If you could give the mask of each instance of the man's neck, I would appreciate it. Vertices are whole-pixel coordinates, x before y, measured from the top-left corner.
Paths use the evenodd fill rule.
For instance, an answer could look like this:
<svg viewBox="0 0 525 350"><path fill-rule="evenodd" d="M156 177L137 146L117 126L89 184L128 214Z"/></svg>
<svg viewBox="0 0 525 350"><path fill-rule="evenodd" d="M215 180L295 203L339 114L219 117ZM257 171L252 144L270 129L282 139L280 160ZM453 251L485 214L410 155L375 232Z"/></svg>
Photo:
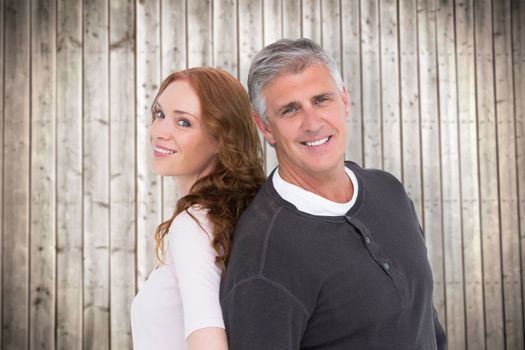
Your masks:
<svg viewBox="0 0 525 350"><path fill-rule="evenodd" d="M344 163L340 169L327 173L317 174L313 175L304 173L300 174L284 166L279 166L279 174L284 181L334 202L341 203L347 203L352 199L353 193L353 185L344 168Z"/></svg>

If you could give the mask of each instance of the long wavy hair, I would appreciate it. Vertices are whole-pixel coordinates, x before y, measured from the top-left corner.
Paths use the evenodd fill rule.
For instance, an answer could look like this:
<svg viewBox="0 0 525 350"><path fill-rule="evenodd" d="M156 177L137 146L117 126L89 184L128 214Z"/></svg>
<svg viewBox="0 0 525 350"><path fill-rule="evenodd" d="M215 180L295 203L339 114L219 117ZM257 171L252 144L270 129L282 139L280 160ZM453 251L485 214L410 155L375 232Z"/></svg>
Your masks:
<svg viewBox="0 0 525 350"><path fill-rule="evenodd" d="M177 80L185 80L191 85L200 100L202 122L206 130L217 140L218 151L214 169L210 174L201 178L193 184L188 194L178 200L172 217L159 225L155 233L157 259L163 263L163 240L168 232L172 222L178 214L193 206L208 210L207 216L213 228L213 236L212 245L217 254L215 261L218 267L224 272L230 253L234 228L241 214L253 199L265 180L262 157L262 150L256 127L251 115L252 110L247 92L238 80L223 70L207 67L198 67L172 73L162 83L152 106L152 115L158 98L169 84Z"/></svg>

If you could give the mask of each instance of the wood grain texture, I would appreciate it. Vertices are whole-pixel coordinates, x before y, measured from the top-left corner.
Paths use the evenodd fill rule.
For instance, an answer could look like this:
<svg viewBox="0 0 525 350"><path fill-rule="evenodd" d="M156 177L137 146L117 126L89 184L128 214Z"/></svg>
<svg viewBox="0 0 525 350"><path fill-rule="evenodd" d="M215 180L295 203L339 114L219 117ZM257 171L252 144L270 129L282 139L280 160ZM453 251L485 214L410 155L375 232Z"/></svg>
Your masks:
<svg viewBox="0 0 525 350"><path fill-rule="evenodd" d="M448 345L450 349L460 349L466 347L465 326L465 306L462 239L462 230L459 151L458 136L458 108L456 65L454 18L454 2L440 2L436 10L437 59L439 104L439 122L441 153L441 175L442 181L441 188L442 194L444 259L445 277L446 318Z"/></svg>
<svg viewBox="0 0 525 350"><path fill-rule="evenodd" d="M264 0L263 5L263 46L268 45L283 37L283 14L280 0ZM275 149L266 141L259 131L260 138L263 145L266 173L269 175L274 168L278 165Z"/></svg>
<svg viewBox="0 0 525 350"><path fill-rule="evenodd" d="M236 77L238 76L238 59L237 40L231 40L238 37L237 28L237 0L225 0L223 1L217 1L213 3L213 62L213 66L227 71L231 74Z"/></svg>
<svg viewBox="0 0 525 350"><path fill-rule="evenodd" d="M155 252L155 234L157 226L172 215L163 215L162 210L163 203L161 178L158 174L154 174L151 169L152 155L152 150L148 133L152 120L151 107L159 88L161 80L165 77L161 75L161 20L160 1L147 1L136 3L136 29L137 43L135 56L136 60L136 140L137 162L136 166L137 176L136 180L137 192L137 254L137 288L140 289L157 263Z"/></svg>
<svg viewBox="0 0 525 350"><path fill-rule="evenodd" d="M57 138L57 262L57 302L57 340L57 349L82 349L83 283L83 264L82 253L83 249L82 166L82 76L82 6L81 1L58 0L57 6Z"/></svg>
<svg viewBox="0 0 525 350"><path fill-rule="evenodd" d="M55 170L56 160L56 104L55 100L56 84L56 1L38 0L32 2L31 44L31 90L31 175L30 276L30 348L47 349L55 349L56 269L56 174Z"/></svg>
<svg viewBox="0 0 525 350"><path fill-rule="evenodd" d="M435 13L436 5L434 0L418 0L419 73L421 125L421 146L423 185L423 225L427 246L429 250L429 260L432 267L434 279L434 305L439 314L442 325L446 328L444 274L443 265L443 245L441 180L440 153L439 106L437 85L436 48Z"/></svg>
<svg viewBox="0 0 525 350"><path fill-rule="evenodd" d="M381 95L379 39L379 4L377 0L361 1L361 33L362 93L364 161L363 165L366 167L382 169L382 132L381 109Z"/></svg>
<svg viewBox="0 0 525 350"><path fill-rule="evenodd" d="M160 43L162 52L161 61L161 76L158 83L172 72L181 70L187 68L186 31L186 0L180 0L172 1L170 0L161 0L161 34ZM162 185L162 204L163 202L162 217L164 220L170 217L174 212L179 195L175 181L173 177L163 177L161 181ZM141 234L147 235L147 256L149 261L154 261L155 257L152 237L154 232L146 232L142 233L139 229L139 238Z"/></svg>
<svg viewBox="0 0 525 350"><path fill-rule="evenodd" d="M29 299L29 242L30 204L30 128L31 124L30 107L30 2L5 0L5 26L4 41L5 49L4 74L4 112L3 177L4 184L2 193L3 211L2 296L2 349L26 349L29 342Z"/></svg>
<svg viewBox="0 0 525 350"><path fill-rule="evenodd" d="M84 231L83 252L84 287L83 298L84 319L83 326L83 349L110 349L109 334L110 306L109 301L110 286L109 275L109 148L109 68L108 51L109 47L108 34L108 2L104 0L93 0L83 2L83 31L84 35L83 58L83 71L90 77L83 80L83 214Z"/></svg>
<svg viewBox="0 0 525 350"><path fill-rule="evenodd" d="M247 88L247 80L249 72L249 68L255 56L263 47L263 0L246 0L238 2L238 13L240 14L238 18L239 32L239 79L243 85Z"/></svg>
<svg viewBox="0 0 525 350"><path fill-rule="evenodd" d="M492 1L474 1L475 31L476 63L478 139L478 153L480 188L481 224L485 315L491 315L485 319L485 326L486 348L490 350L504 348L504 310L502 290L501 244L498 193L499 183L497 161L497 142L496 125L494 67Z"/></svg>
<svg viewBox="0 0 525 350"><path fill-rule="evenodd" d="M478 164L477 126L476 85L476 67L475 62L473 0L463 0L455 3L456 15L456 45L458 110L461 181L461 209L463 240L464 290L465 294L466 342L468 349L485 349L485 336L483 290L482 260L480 226L480 204Z"/></svg>
<svg viewBox="0 0 525 350"><path fill-rule="evenodd" d="M301 37L301 0L281 0L282 12L282 33L283 37L292 39L296 39Z"/></svg>
<svg viewBox="0 0 525 350"><path fill-rule="evenodd" d="M340 29L341 17L339 0L328 0L321 3L322 26L321 35L321 41L320 43L323 47L325 51L336 63L340 71L342 67L341 40L341 31Z"/></svg>
<svg viewBox="0 0 525 350"><path fill-rule="evenodd" d="M301 25L302 23L301 31L302 37L308 38L318 43L321 43L321 0L303 0L301 3L302 14ZM344 31L340 34L343 35Z"/></svg>
<svg viewBox="0 0 525 350"><path fill-rule="evenodd" d="M110 323L110 336L111 348L118 349L132 349L132 343L130 321L130 306L136 290L136 269L135 265L136 253L136 182L135 177L136 155L134 151L136 142L136 125L132 120L135 115L135 89L132 83L122 83L132 81L135 70L135 2L130 0L111 0L109 10L109 17L110 29L109 38L110 50L109 54L110 64L110 213L110 303L111 310Z"/></svg>
<svg viewBox="0 0 525 350"><path fill-rule="evenodd" d="M519 208L518 216L520 219L520 244L522 257L521 262L522 270L522 284L525 283L525 260L523 257L525 250L525 99L519 97L525 95L525 21L522 20L525 18L525 4L523 0L513 0L511 3L511 11L513 59L513 67L515 108L516 156L518 176ZM522 287L522 314L525 315L525 289Z"/></svg>
<svg viewBox="0 0 525 350"><path fill-rule="evenodd" d="M503 295L504 311L505 343L506 349L524 349L524 335L521 293L522 283L520 267L520 246L518 208L518 200L515 127L514 110L512 49L512 36L510 0L493 1L493 12L494 38L496 119L498 164L501 242L502 246Z"/></svg>
<svg viewBox="0 0 525 350"><path fill-rule="evenodd" d="M3 84L0 84L0 145L4 146L4 86L5 82L4 77L4 64L5 60L4 47L5 22L4 13L4 0L0 0L0 80ZM2 280L3 272L3 239L4 235L3 216L3 209L4 203L3 198L3 157L4 159L3 152L0 158L0 167L2 171L0 171L0 192L1 196L0 201L0 280ZM0 286L1 293L0 294L0 310L3 310L3 287ZM3 327L0 328L0 347L3 343ZM3 319L0 314L0 320L3 326Z"/></svg>
<svg viewBox="0 0 525 350"><path fill-rule="evenodd" d="M380 60L381 72L381 103L383 148L382 157L383 169L391 173L399 179L401 179L401 169L402 165L401 156L401 132L400 109L400 96L398 43L398 25L397 4L397 0L385 0L380 2L380 37L381 55Z"/></svg>
<svg viewBox="0 0 525 350"><path fill-rule="evenodd" d="M402 122L401 126L402 136L402 180L408 194L412 200L421 223L423 222L423 204L421 158L421 129L419 105L419 68L418 39L417 32L418 28L417 15L417 0L399 1L399 10L400 70L401 96L401 116Z"/></svg>
<svg viewBox="0 0 525 350"><path fill-rule="evenodd" d="M187 1L187 29L188 35L187 39L188 67L203 66L207 66L212 65L212 25L212 4L211 0L204 0L200 1Z"/></svg>
<svg viewBox="0 0 525 350"><path fill-rule="evenodd" d="M349 116L347 121L348 135L348 139L345 156L346 159L354 161L360 165L363 165L363 119L362 106L361 55L360 10L359 1L341 0L342 42L342 77L347 89L349 97L350 107Z"/></svg>

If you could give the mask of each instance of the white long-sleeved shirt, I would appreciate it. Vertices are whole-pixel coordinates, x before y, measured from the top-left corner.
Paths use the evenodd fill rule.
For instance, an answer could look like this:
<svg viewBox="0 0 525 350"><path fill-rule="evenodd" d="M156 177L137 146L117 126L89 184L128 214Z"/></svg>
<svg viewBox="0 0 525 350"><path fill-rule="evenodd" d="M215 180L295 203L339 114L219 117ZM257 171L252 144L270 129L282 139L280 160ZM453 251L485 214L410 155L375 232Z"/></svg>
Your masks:
<svg viewBox="0 0 525 350"><path fill-rule="evenodd" d="M202 328L211 327L225 328L219 301L220 270L215 263L216 251L211 247L212 230L206 215L207 211L190 208L189 212L199 221L197 222L186 212L180 213L172 222L167 238L167 245L165 263L153 270L148 279L133 301L131 308L131 320L134 350L187 349L186 339L194 331Z"/></svg>

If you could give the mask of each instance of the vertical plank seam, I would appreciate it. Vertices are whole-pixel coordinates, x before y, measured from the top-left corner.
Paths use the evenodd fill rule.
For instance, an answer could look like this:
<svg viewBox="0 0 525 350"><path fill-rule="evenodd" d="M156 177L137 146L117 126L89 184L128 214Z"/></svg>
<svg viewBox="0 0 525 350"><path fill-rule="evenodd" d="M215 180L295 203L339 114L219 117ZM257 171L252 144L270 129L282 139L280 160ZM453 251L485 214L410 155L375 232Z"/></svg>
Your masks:
<svg viewBox="0 0 525 350"><path fill-rule="evenodd" d="M54 268L56 277L54 283L55 284L54 305L55 312L54 313L54 339L55 347L58 347L58 279L58 249L59 245L58 226L58 188L57 184L58 164L58 158L56 155L56 146L58 143L58 123L57 119L58 107L57 109L58 101L57 97L58 83L58 70L54 69L55 81L55 91L54 95L55 111L54 136L55 152L55 160L54 169L55 173L54 200L54 207L55 251L55 264ZM55 0L55 42L57 46L56 49L58 50L59 41L58 40L58 26L59 18L58 16L59 0ZM55 57L55 66L59 60Z"/></svg>
<svg viewBox="0 0 525 350"><path fill-rule="evenodd" d="M235 0L235 12L236 16L235 20L236 28L236 49L237 47L236 54L236 62L237 60L236 67L236 75L237 79L240 79L240 50L241 52L240 45L240 34L239 13L239 2Z"/></svg>
<svg viewBox="0 0 525 350"><path fill-rule="evenodd" d="M384 169L384 160L385 156L384 147L384 129L383 125L384 121L383 111L383 83L382 79L383 75L382 68L383 70L382 57L383 59L382 44L382 33L381 18L382 20L381 11L381 1L377 1L376 12L376 17L377 19L376 26L378 45L378 60L379 86L379 114L380 120L379 124L380 136L380 145L379 149L381 150L381 169Z"/></svg>
<svg viewBox="0 0 525 350"><path fill-rule="evenodd" d="M364 104L364 94L362 93L363 89L363 74L362 41L361 13L361 0L358 0L358 17L357 24L358 28L359 52L359 70L360 78L359 76L360 101L359 112L360 116L361 138L361 166L365 166L364 161L365 163L365 147L364 124L364 118L363 114Z"/></svg>
<svg viewBox="0 0 525 350"><path fill-rule="evenodd" d="M2 11L0 14L2 17L2 52L4 56L2 58L2 97L2 118L0 122L2 125L2 143L1 162L2 168L0 171L2 172L1 181L1 189L0 199L2 202L1 210L0 245L1 252L0 253L0 259L2 259L0 266L0 291L3 292L4 280L4 275L3 271L5 262L4 261L4 255L3 251L4 243L3 239L4 237L3 233L4 219L4 186L5 170L4 163L5 131L4 123L5 117L5 33L6 29L5 20L5 4L4 0L1 0ZM3 306L5 297L3 295L0 299L0 323L3 323L4 308ZM0 330L0 348L3 348L3 326Z"/></svg>
<svg viewBox="0 0 525 350"><path fill-rule="evenodd" d="M515 169L516 173L516 185L518 196L517 202L518 232L519 242L521 242L522 232L525 228L521 226L521 220L519 219L521 211L521 206L520 195L521 191L520 184L519 157L517 152L516 155ZM512 2L511 0L510 9L510 20L511 52L511 58L512 76L515 77L515 68L514 51L519 55L519 51L514 48L515 41L514 32L514 18L512 8ZM518 150L518 134L517 132L518 128L517 103L513 103L514 123L515 126L514 131L514 135L515 149ZM521 312L523 321L525 322L525 312L524 287L523 273L520 274L520 295L522 299L522 308ZM518 244L518 248L520 265L521 272L523 272L523 255L522 244ZM516 100L516 80L513 78L512 84L512 88L514 99ZM525 332L522 333L522 342L525 343ZM525 79L525 77L521 77L521 79ZM519 43L517 48L520 48Z"/></svg>
<svg viewBox="0 0 525 350"><path fill-rule="evenodd" d="M475 108L476 122L476 134L477 138L476 142L477 168L478 174L480 174L480 161L479 138L479 122L478 118L479 114L479 110L478 105L479 99L477 87L478 85L477 68L478 64L477 49L477 28L478 24L476 18L477 11L476 10L475 0L472 1L473 10L472 8L473 20L473 42L475 74L474 75L474 89L476 109ZM487 339L487 316L485 310L485 301L486 297L485 288L485 278L484 263L485 257L483 253L484 251L483 233L482 216L482 203L480 177L478 175L478 207L480 227L479 235L480 241L481 267L480 265L481 273L481 284L483 303L483 328L484 332L483 337L483 341L484 349L486 349Z"/></svg>
<svg viewBox="0 0 525 350"><path fill-rule="evenodd" d="M463 217L463 212L462 208L463 204L463 184L461 180L463 177L461 157L462 152L461 145L460 114L460 105L458 68L457 27L456 0L454 0L452 6L454 41L454 68L456 92L456 115L457 143L459 186L459 194L458 192L460 208L459 212L460 224L461 246L461 258L462 276L461 276L463 283L462 287L463 297L463 313L464 317L463 322L464 332L464 348L468 350L468 333L467 310L466 283L465 282L465 257L464 253L465 249L465 241L463 229L464 228Z"/></svg>
<svg viewBox="0 0 525 350"><path fill-rule="evenodd" d="M107 134L108 140L107 139L108 148L107 167L108 173L105 175L108 177L107 186L107 191L108 207L106 220L107 220L108 229L107 233L108 235L107 240L108 244L107 255L108 266L106 267L108 275L107 286L108 315L107 316L107 331L108 337L107 341L108 349L111 349L111 263L111 186L111 68L110 70L111 62L111 34L110 27L111 9L110 0L106 0L106 26L107 60L107 85L106 87L108 92L107 97L108 101L106 109L108 126Z"/></svg>
<svg viewBox="0 0 525 350"><path fill-rule="evenodd" d="M29 40L29 57L28 61L29 67L29 121L28 125L29 131L29 148L28 150L29 154L28 161L29 159L28 170L28 197L29 202L27 204L28 214L27 233L26 231L28 245L26 248L28 257L27 258L28 273L27 274L27 293L26 298L28 307L26 320L27 324L27 334L29 338L26 343L29 350L31 343L31 305L31 261L32 261L30 252L31 248L31 226L30 224L32 219L31 214L31 198L32 194L31 192L32 188L31 184L32 182L31 178L32 174L31 164L32 164L31 150L32 146L31 139L32 141L32 127L31 129L33 107L32 102L33 82L32 67L32 51L33 47L32 22L32 0L27 1L29 5L28 14L28 24L29 30L28 34Z"/></svg>
<svg viewBox="0 0 525 350"><path fill-rule="evenodd" d="M84 212L84 203L83 199L84 191L84 135L84 124L80 121L80 134L81 139L79 152L81 161L81 167L80 171L81 175L80 213L82 213L81 217L81 243L82 241L81 258L80 262L81 264L81 287L80 291L81 295L80 316L81 314L80 327L80 336L81 334L80 345L82 350L84 347L84 309L85 295L84 291L85 283L85 272L84 268L85 254L85 230L84 223L85 219L83 214ZM85 71L84 66L85 62L84 55L84 25L85 27L84 18L84 4L83 0L80 4L80 13L81 19L80 23L81 45L81 79L84 83ZM84 95L84 85L82 82L81 87L81 92L80 96L81 100L81 118L83 122L84 117L85 102Z"/></svg>
<svg viewBox="0 0 525 350"><path fill-rule="evenodd" d="M495 44L494 31L495 25L494 0L490 0L491 30L492 28L491 35L492 71L494 111L495 138L496 158L496 172L497 200L498 206L497 210L498 216L498 233L500 268L500 276L501 280L500 287L501 293L502 317L503 344L506 349L507 343L506 335L507 333L506 321L505 294L505 287L503 249L502 220L501 206L500 179L499 141L498 110L498 99L496 63L497 58Z"/></svg>
<svg viewBox="0 0 525 350"><path fill-rule="evenodd" d="M396 30L397 42L397 66L398 70L397 74L398 82L397 86L398 92L398 109L400 128L399 126L400 140L400 180L404 183L405 176L404 171L404 154L403 150L404 140L403 128L404 122L404 118L402 104L403 104L402 95L402 66L401 61L402 57L401 52L401 33L399 0L395 0L396 4L396 20L397 26Z"/></svg>
<svg viewBox="0 0 525 350"><path fill-rule="evenodd" d="M415 14L416 40L416 48L417 56L416 54L417 70L417 94L418 98L417 115L418 126L420 130L418 134L419 140L419 192L421 196L421 226L425 228L425 222L426 220L424 206L425 198L425 194L423 190L424 183L423 170L423 160L422 143L421 120L421 95L420 66L420 50L419 37L420 39L419 30L419 1L415 0ZM423 229L423 233L425 236L425 232Z"/></svg>
<svg viewBox="0 0 525 350"><path fill-rule="evenodd" d="M438 148L440 171L439 170L440 206L440 220L441 226L440 230L441 240L441 251L445 253L445 243L444 220L443 207L444 209L443 198L443 167L442 144L441 115L441 95L439 87L440 76L439 57L438 32L437 0L431 0L433 3L433 11L432 11L434 22L434 46L435 54L434 61L436 72L436 83L434 84L435 90L435 95L437 99L436 104L437 120L436 125L438 136ZM441 266L443 271L443 284L442 288L444 304L444 311L445 325L448 325L447 298L447 294L446 292L447 288L446 283L447 279L446 277L447 273L445 260L447 255L443 253L442 256ZM439 10L441 12L441 4Z"/></svg>

